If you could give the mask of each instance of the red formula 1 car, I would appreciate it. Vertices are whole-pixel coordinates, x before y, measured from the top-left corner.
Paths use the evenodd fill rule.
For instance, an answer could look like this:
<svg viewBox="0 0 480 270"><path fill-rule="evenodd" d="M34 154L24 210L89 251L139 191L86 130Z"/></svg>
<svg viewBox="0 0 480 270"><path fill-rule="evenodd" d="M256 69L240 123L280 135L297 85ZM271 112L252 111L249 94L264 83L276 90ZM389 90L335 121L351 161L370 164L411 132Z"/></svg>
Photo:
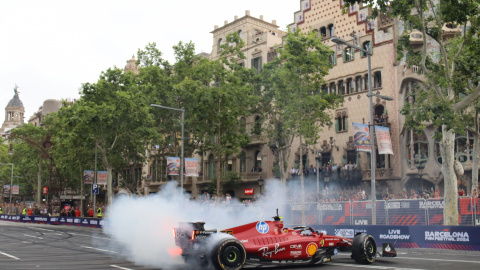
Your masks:
<svg viewBox="0 0 480 270"><path fill-rule="evenodd" d="M212 268L226 270L233 270L242 269L245 264L297 263L318 264L327 262L339 252L351 252L351 258L361 264L373 263L377 255L384 257L396 257L396 251L391 243L383 243L383 254L377 254L377 246L373 237L364 233L359 233L352 239L328 235L306 226L302 226L290 228L284 228L283 223L277 213L273 221L259 221L223 230L219 233L215 230L205 230L203 222L181 223L179 227L174 229L175 243L181 250L181 254L186 263L194 265L196 269L201 268Z"/></svg>

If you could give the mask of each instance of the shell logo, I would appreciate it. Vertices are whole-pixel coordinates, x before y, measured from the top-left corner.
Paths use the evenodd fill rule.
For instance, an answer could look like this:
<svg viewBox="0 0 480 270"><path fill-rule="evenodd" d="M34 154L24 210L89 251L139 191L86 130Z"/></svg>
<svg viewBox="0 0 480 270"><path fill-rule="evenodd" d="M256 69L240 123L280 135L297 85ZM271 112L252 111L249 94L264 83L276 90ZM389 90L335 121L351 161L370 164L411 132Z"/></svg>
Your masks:
<svg viewBox="0 0 480 270"><path fill-rule="evenodd" d="M313 243L309 243L306 248L306 252L309 256L313 256L316 252L318 248L318 247L315 243L311 242Z"/></svg>
<svg viewBox="0 0 480 270"><path fill-rule="evenodd" d="M325 242L324 239L322 239L319 244L321 248L322 247L323 247Z"/></svg>

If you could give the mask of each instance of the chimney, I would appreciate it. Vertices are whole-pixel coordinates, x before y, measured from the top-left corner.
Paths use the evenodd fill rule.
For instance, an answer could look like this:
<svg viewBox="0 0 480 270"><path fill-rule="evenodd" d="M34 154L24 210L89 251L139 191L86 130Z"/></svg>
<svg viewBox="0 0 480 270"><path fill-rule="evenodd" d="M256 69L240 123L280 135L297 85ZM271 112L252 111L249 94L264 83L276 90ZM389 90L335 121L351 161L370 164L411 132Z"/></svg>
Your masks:
<svg viewBox="0 0 480 270"><path fill-rule="evenodd" d="M246 16L250 16L250 10L246 10L245 13Z"/></svg>
<svg viewBox="0 0 480 270"><path fill-rule="evenodd" d="M218 29L218 25L215 25L214 28L215 30Z"/></svg>
<svg viewBox="0 0 480 270"><path fill-rule="evenodd" d="M234 17L234 20L237 20L238 18L238 16L236 14Z"/></svg>
<svg viewBox="0 0 480 270"><path fill-rule="evenodd" d="M228 21L226 19L224 22L224 25L227 25L228 23Z"/></svg>
<svg viewBox="0 0 480 270"><path fill-rule="evenodd" d="M263 20L263 15L260 15L259 19L262 20Z"/></svg>
<svg viewBox="0 0 480 270"><path fill-rule="evenodd" d="M276 20L272 20L272 24L277 25L277 21Z"/></svg>

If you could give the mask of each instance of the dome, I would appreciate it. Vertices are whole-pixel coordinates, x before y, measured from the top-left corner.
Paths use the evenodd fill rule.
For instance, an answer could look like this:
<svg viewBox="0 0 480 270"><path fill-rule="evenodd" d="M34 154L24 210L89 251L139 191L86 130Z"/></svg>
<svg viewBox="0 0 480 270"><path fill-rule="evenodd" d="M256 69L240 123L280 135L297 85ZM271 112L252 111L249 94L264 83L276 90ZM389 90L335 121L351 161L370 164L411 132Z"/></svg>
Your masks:
<svg viewBox="0 0 480 270"><path fill-rule="evenodd" d="M15 88L15 93L14 97L10 100L7 106L8 107L19 107L23 108L24 107L22 102L19 98L17 90Z"/></svg>

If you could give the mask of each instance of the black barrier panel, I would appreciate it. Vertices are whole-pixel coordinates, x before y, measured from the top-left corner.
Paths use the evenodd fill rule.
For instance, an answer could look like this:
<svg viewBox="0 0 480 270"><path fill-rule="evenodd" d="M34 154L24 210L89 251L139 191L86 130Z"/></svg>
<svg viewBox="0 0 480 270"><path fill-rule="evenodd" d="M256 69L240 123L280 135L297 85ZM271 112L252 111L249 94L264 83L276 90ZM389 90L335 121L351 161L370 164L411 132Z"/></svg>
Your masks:
<svg viewBox="0 0 480 270"><path fill-rule="evenodd" d="M67 225L84 226L100 228L105 224L103 219L84 218L72 217L56 217L36 216L14 215L0 215L0 220L9 221L29 223L38 223L60 225Z"/></svg>
<svg viewBox="0 0 480 270"><path fill-rule="evenodd" d="M324 225L322 226L312 226L317 230L327 231L327 234L341 236L349 238L353 238L356 233L363 232L367 233L373 236L377 242L377 245L380 246L384 243L393 243L395 247L406 248L428 248L441 249L464 250L480 250L480 229L470 226L389 226L380 225L372 226L340 226Z"/></svg>

